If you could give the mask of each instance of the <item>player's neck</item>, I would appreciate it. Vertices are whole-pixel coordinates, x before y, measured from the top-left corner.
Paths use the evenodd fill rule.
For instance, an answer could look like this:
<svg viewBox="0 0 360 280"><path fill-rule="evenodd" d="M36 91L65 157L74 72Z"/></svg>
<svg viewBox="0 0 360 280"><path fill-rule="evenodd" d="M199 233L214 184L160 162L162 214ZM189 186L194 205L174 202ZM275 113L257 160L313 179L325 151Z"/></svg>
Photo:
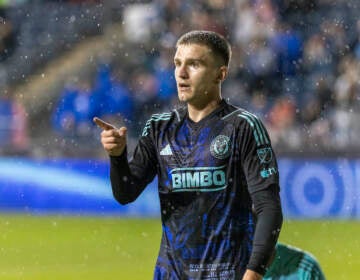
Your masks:
<svg viewBox="0 0 360 280"><path fill-rule="evenodd" d="M207 116L220 106L221 100L222 100L221 96L218 96L218 97L202 105L196 105L188 103L187 105L189 118L194 122L198 122L205 118Z"/></svg>

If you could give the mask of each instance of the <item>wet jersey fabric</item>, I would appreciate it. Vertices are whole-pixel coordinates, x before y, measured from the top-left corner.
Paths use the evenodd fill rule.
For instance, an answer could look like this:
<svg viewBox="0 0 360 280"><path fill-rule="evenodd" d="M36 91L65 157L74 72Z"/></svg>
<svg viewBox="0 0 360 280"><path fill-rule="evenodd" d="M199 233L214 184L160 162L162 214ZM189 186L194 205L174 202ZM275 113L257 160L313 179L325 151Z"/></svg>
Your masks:
<svg viewBox="0 0 360 280"><path fill-rule="evenodd" d="M199 279L214 280L241 279L250 257L255 226L251 210L252 204L250 194L278 183L278 169L267 132L258 118L246 111L222 101L221 106L196 124L189 119L186 108L166 113L153 115L146 124L129 166L134 182L132 191L127 201L133 201L154 177L158 175L158 190L160 199L162 226L163 231L159 254L155 268L154 279Z"/></svg>
<svg viewBox="0 0 360 280"><path fill-rule="evenodd" d="M315 258L311 254L294 247L278 243L276 246L276 255L274 260L272 264L265 275L263 279L270 280L325 280L325 277L321 269L319 264Z"/></svg>

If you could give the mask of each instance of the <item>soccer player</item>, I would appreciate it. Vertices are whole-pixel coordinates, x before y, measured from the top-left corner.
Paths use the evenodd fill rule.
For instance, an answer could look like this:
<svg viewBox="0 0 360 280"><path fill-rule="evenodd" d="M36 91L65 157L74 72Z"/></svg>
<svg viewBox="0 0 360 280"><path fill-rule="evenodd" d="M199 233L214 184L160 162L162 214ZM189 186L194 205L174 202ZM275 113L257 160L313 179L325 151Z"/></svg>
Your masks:
<svg viewBox="0 0 360 280"><path fill-rule="evenodd" d="M325 280L325 277L317 260L309 253L300 249L287 245L281 243L277 243L276 248L276 252L275 257L273 261L267 271L263 279L270 280Z"/></svg>
<svg viewBox="0 0 360 280"><path fill-rule="evenodd" d="M261 279L265 272L265 268L275 247L282 223L282 213L279 195L279 177L277 164L266 129L256 116L240 108L230 105L221 97L221 85L227 76L231 53L230 45L224 37L214 32L206 31L192 31L181 36L176 45L176 52L174 57L175 73L179 100L187 104L183 108L160 114L155 114L147 121L131 160L127 160L126 139L126 126L119 129L94 117L95 123L103 129L101 133L101 142L110 157L110 176L113 193L116 200L122 204L130 203L138 197L146 186L157 174L163 234L153 279L179 280L188 279L226 280L235 279ZM252 202L257 216L257 225L255 229L252 211Z"/></svg>

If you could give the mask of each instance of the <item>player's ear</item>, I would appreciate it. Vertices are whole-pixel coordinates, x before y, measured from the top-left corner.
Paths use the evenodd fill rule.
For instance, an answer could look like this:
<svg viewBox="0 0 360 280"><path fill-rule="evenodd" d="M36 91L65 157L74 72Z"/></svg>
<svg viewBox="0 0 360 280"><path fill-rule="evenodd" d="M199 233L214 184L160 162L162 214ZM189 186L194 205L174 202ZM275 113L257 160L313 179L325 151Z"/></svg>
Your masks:
<svg viewBox="0 0 360 280"><path fill-rule="evenodd" d="M219 83L223 82L226 78L228 73L228 67L223 65L224 66L221 66L218 70L217 80L215 80Z"/></svg>

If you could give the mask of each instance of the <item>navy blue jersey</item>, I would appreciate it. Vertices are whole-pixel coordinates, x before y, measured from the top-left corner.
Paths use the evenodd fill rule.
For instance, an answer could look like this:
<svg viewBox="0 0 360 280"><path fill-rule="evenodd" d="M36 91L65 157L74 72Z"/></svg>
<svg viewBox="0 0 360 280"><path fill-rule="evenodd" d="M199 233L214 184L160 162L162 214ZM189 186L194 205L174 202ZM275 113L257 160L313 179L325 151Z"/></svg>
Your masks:
<svg viewBox="0 0 360 280"><path fill-rule="evenodd" d="M241 279L250 258L254 233L254 224L251 209L252 205L251 194L274 185L278 185L278 168L266 130L258 118L245 110L237 108L222 101L221 105L212 113L197 123L192 122L188 117L186 108L167 113L153 115L146 125L132 158L126 167L131 174L133 180L131 191L127 190L123 203L133 201L154 177L158 174L158 188L160 200L163 231L159 255L156 264L154 279L205 279L210 280Z"/></svg>

